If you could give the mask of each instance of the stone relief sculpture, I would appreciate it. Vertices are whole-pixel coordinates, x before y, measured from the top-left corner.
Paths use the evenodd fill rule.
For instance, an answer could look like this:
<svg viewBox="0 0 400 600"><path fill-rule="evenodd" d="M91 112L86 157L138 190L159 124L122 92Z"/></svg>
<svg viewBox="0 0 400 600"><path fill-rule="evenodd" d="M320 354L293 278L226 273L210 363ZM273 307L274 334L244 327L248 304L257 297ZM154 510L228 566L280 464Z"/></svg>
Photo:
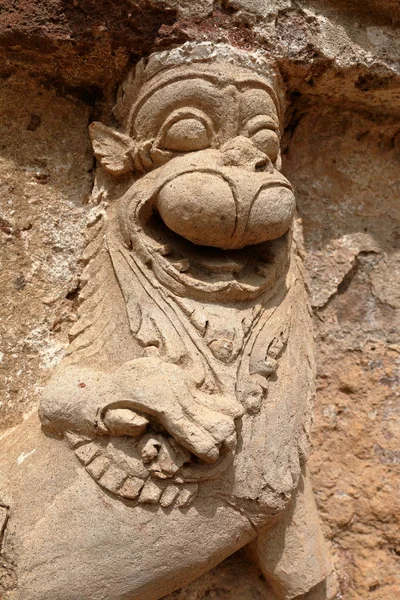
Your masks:
<svg viewBox="0 0 400 600"><path fill-rule="evenodd" d="M291 185L281 173L280 138L283 124L284 94L279 75L264 56L204 42L154 54L140 63L122 87L115 110L119 131L94 122L89 129L99 166L95 193L107 201L107 207L89 227L79 311L68 350L45 390L39 412L43 430L34 416L3 441L9 456L4 466L3 507L8 509L3 545L10 597L34 600L97 598L156 600L205 571L245 545L280 598L292 598L324 584L330 570L305 465L314 388L313 340L300 251L294 224L295 199Z"/></svg>

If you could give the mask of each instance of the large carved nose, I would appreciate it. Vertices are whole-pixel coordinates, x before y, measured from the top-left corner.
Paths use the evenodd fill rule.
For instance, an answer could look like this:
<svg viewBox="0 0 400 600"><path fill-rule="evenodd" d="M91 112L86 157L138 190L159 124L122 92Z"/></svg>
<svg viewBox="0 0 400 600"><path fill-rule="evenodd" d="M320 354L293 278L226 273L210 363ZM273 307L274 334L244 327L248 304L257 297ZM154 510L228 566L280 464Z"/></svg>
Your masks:
<svg viewBox="0 0 400 600"><path fill-rule="evenodd" d="M236 166L254 172L263 170L273 172L273 167L271 162L266 154L258 149L249 138L242 136L238 136L225 143L221 150L223 158L223 164L227 166Z"/></svg>
<svg viewBox="0 0 400 600"><path fill-rule="evenodd" d="M159 193L157 205L161 217L168 228L196 244L227 248L234 233L237 216L235 200L229 183L218 173L197 171L179 175L163 187Z"/></svg>
<svg viewBox="0 0 400 600"><path fill-rule="evenodd" d="M239 248L277 238L284 234L290 226L295 204L293 193L289 183L273 167L267 156L256 148L249 139L239 136L226 144L219 150L206 155L207 160L200 161L200 152L197 162L195 152L191 157L190 164L194 170L177 173L159 191L157 201L159 214L168 228L195 244L230 249Z"/></svg>

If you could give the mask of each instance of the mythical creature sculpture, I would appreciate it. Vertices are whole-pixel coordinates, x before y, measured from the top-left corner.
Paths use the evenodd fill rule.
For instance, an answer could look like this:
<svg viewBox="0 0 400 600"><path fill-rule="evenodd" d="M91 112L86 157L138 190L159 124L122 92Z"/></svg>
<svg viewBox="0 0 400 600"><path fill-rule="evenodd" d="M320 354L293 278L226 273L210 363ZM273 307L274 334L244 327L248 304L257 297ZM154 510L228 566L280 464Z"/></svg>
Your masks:
<svg viewBox="0 0 400 600"><path fill-rule="evenodd" d="M30 600L79 599L86 597L114 599L156 599L203 572L249 541L249 550L281 598L293 598L325 580L329 570L305 467L314 385L313 340L300 254L294 233L295 198L289 181L281 174L280 140L284 109L283 85L277 73L265 57L221 45L191 44L156 54L141 62L122 87L115 111L120 131L93 122L90 131L108 208L89 228L78 322L72 327L70 348L45 389L39 413L48 444L76 471L85 487L75 485L73 505L80 515L84 509L76 494L89 494L85 524L93 522L101 499L111 506L113 526L101 526L103 544L113 552L114 529L130 518L138 540L118 547L117 558L96 562L99 539L89 546L86 572L71 559L72 545L56 554L69 558L56 564L65 571L62 576L46 563L57 544L48 546L41 531L42 568L33 562L21 588ZM48 509L60 528L70 512L53 508ZM55 499L67 497L58 472ZM112 564L119 583L105 583ZM95 589L95 573L101 573L105 584ZM198 554L190 538L195 534L202 549ZM125 565L131 552L136 552L134 564ZM75 587L70 582L87 577ZM86 536L78 526L76 535Z"/></svg>

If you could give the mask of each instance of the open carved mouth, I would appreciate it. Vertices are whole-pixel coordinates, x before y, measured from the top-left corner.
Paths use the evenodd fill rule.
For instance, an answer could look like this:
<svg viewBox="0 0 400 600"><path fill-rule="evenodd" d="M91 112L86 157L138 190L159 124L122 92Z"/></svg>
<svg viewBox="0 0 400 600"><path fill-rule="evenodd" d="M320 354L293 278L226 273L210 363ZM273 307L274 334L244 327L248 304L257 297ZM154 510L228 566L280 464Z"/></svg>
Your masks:
<svg viewBox="0 0 400 600"><path fill-rule="evenodd" d="M236 165L229 151L206 150L192 155L177 157L143 178L128 193L121 207L121 223L127 239L144 262L151 267L157 279L178 296L190 295L201 300L238 301L254 299L270 287L284 272L288 259L289 231L293 216L295 201L291 184L266 160L262 171L253 170L259 157L250 142L239 138L238 144L248 152L252 160L250 167Z"/></svg>
<svg viewBox="0 0 400 600"><path fill-rule="evenodd" d="M225 250L214 247L195 244L172 231L166 226L154 205L151 213L142 224L142 240L152 257L152 266L157 276L165 281L162 272L170 279L184 284L186 288L195 288L198 292L201 289L218 292L224 291L236 299L243 297L255 297L270 286L284 271L287 264L290 238L287 233L276 239L238 249Z"/></svg>
<svg viewBox="0 0 400 600"><path fill-rule="evenodd" d="M233 278L237 280L244 280L250 276L258 275L263 276L263 264L270 264L272 257L270 245L266 242L252 246L247 246L241 249L224 250L214 247L195 244L170 230L164 223L156 210L147 224L146 234L159 244L158 251L175 270L187 273L200 279L214 277L220 281L225 279L229 281Z"/></svg>

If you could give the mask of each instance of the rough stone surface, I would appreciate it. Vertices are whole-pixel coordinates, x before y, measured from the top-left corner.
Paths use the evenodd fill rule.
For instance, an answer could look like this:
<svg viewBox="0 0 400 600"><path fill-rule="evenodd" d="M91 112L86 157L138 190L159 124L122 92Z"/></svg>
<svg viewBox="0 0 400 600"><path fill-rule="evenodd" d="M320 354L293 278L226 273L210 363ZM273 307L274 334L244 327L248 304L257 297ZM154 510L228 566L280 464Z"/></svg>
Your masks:
<svg viewBox="0 0 400 600"><path fill-rule="evenodd" d="M86 206L91 187L93 158L85 131L88 121L88 107L82 103L63 98L34 81L31 77L15 75L1 82L0 93L1 148L0 167L0 230L1 262L0 283L2 291L0 301L1 311L0 334L0 403L1 413L0 432L16 423L34 405L44 381L62 355L66 345L66 334L72 323L75 292L77 285L77 261L83 247Z"/></svg>
<svg viewBox="0 0 400 600"><path fill-rule="evenodd" d="M399 565L399 525L400 505L397 491L400 459L399 396L400 337L399 272L399 151L396 139L399 131L398 120L317 105L299 121L289 144L286 171L296 187L299 209L303 219L318 347L318 393L312 465L318 506L325 523L327 536L332 540L342 581L343 598L395 599L400 590Z"/></svg>
<svg viewBox="0 0 400 600"><path fill-rule="evenodd" d="M223 40L275 49L294 100L288 118L285 173L293 183L303 223L318 346L318 392L311 464L317 500L326 535L331 539L344 600L397 600L400 592L398 519L399 423L399 291L396 256L399 245L398 189L399 155L399 6L397 1L254 2L238 0L219 6L201 2L201 23L193 23L194 2L174 2L180 13L162 17L153 25L151 43L166 44L173 34L178 38L218 35ZM2 111L7 127L3 128L1 166L7 186L2 196L3 271L2 317L8 326L2 368L1 429L7 429L35 404L36 392L67 344L67 331L74 317L74 296L87 209L84 201L92 182L87 126L89 111L96 116L109 108L116 81L120 81L130 59L149 47L130 38L126 46L116 34L112 43L90 31L84 50L63 32L54 47L54 32L38 27L40 40L31 46L32 34L25 35L21 14L41 10L41 20L58 23L49 3L9 3L2 15ZM260 586L260 573L238 554L169 598L191 600L226 598L230 600L273 599L272 592ZM57 264L53 264L60 228L63 245ZM42 160L50 161L52 186L38 182L49 177ZM19 40L8 38L7 25L12 24ZM47 150L31 154L31 143ZM66 145L74 150L66 162ZM40 269L33 269L34 262L41 261ZM45 118L49 130L40 127Z"/></svg>

